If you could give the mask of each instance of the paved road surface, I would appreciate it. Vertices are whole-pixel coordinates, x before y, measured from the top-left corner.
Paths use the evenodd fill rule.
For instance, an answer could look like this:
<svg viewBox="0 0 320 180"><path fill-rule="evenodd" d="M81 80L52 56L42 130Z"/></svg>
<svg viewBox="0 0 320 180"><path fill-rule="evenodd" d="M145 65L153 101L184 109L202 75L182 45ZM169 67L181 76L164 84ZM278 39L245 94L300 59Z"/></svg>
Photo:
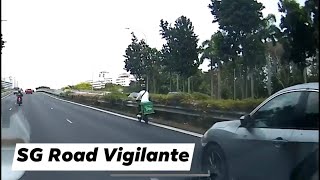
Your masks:
<svg viewBox="0 0 320 180"><path fill-rule="evenodd" d="M88 108L75 105L52 98L42 93L35 93L31 95L24 95L23 99L23 103L20 107L15 104L15 97L12 95L6 98L2 99L1 115L2 129L20 125L19 136L23 136L32 143L196 143L191 173L200 173L199 159L196 154L199 154L200 142L199 138L162 128L153 126L105 113L96 111ZM125 178L111 178L110 172L26 172L21 179L25 180L44 179L98 179L127 179ZM181 178L175 178L153 177L160 180L165 179L183 179ZM152 178L128 178L131 179L154 179Z"/></svg>

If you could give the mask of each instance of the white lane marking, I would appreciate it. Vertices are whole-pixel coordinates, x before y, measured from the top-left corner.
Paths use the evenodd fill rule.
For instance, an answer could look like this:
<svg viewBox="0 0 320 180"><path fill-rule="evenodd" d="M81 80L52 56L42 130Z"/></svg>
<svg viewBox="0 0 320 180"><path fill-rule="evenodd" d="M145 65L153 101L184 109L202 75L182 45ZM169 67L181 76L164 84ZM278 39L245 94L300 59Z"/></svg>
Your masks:
<svg viewBox="0 0 320 180"><path fill-rule="evenodd" d="M9 92L9 94L3 97L0 98L3 99L10 96L11 94Z"/></svg>
<svg viewBox="0 0 320 180"><path fill-rule="evenodd" d="M160 180L157 178L150 178L150 180Z"/></svg>
<svg viewBox="0 0 320 180"><path fill-rule="evenodd" d="M123 115L108 111L93 107L89 106L74 102L62 99L49 95L45 93L42 93L52 98L62 101L77 105L88 108L102 112L114 115L120 117L136 121L139 121L135 118L131 117L124 115ZM201 138L203 135L201 134L189 131L177 128L152 122L149 122L149 125L151 125L167 129L178 132L186 134L197 137Z"/></svg>
<svg viewBox="0 0 320 180"><path fill-rule="evenodd" d="M68 119L65 119L70 123L72 123L72 121Z"/></svg>
<svg viewBox="0 0 320 180"><path fill-rule="evenodd" d="M13 108L9 108L9 111L13 110L11 109Z"/></svg>

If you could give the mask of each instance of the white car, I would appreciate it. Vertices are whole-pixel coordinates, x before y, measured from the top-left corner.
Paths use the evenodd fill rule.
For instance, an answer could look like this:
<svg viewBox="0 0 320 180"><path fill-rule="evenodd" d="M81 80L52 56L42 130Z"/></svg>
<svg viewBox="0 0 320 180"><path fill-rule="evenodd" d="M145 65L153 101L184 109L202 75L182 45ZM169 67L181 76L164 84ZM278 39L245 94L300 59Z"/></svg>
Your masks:
<svg viewBox="0 0 320 180"><path fill-rule="evenodd" d="M202 156L202 170L206 173L210 173L212 179L274 180L309 179L315 174L318 174L318 161L319 137L319 83L307 83L290 87L282 90L274 94L262 103L249 114L241 117L240 120L228 121L215 123L204 135L201 140L203 149Z"/></svg>

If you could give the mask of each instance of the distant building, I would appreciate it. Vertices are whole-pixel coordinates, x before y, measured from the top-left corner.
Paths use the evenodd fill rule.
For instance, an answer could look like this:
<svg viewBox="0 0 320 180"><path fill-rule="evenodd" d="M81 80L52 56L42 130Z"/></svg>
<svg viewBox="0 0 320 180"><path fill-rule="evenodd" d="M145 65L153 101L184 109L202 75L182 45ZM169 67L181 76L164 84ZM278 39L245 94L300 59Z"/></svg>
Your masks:
<svg viewBox="0 0 320 180"><path fill-rule="evenodd" d="M3 81L2 79L1 84L1 88L8 89L12 89L13 85L11 82Z"/></svg>
<svg viewBox="0 0 320 180"><path fill-rule="evenodd" d="M104 86L103 82L99 81L95 81L90 80L86 81L86 82L90 83L93 87L93 89L99 89L104 88Z"/></svg>
<svg viewBox="0 0 320 180"><path fill-rule="evenodd" d="M129 86L131 81L136 81L136 79L131 74L127 73L122 73L116 78L115 83L116 84L123 86Z"/></svg>
<svg viewBox="0 0 320 180"><path fill-rule="evenodd" d="M132 81L136 81L134 77L128 73L122 73L115 78L109 72L105 71L102 71L95 75L92 80L85 81L92 85L94 89L100 89L105 88L105 84L109 83L110 84L117 84L123 86L129 86L130 82Z"/></svg>
<svg viewBox="0 0 320 180"><path fill-rule="evenodd" d="M108 83L113 83L113 78L111 77L109 72L105 71L100 71L97 76L93 77L93 80L91 80L85 81L89 83L93 86L94 89L100 89L105 88L105 84Z"/></svg>

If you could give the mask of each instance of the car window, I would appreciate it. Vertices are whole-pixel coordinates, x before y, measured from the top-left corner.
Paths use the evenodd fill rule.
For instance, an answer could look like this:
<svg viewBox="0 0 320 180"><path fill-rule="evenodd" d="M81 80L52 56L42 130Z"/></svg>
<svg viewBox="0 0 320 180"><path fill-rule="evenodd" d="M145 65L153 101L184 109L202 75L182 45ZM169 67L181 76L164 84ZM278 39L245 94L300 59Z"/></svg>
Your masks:
<svg viewBox="0 0 320 180"><path fill-rule="evenodd" d="M289 93L288 93L277 96L262 106L258 111L253 114L252 119L254 120L254 124L253 126L257 128L292 128L294 127L294 123L298 117L296 114L298 112L297 110L297 106L299 102L299 100L302 94L302 92L291 92Z"/></svg>
<svg viewBox="0 0 320 180"><path fill-rule="evenodd" d="M304 117L301 121L299 121L298 127L302 129L319 129L319 93L317 92L310 92L308 95L308 96Z"/></svg>

